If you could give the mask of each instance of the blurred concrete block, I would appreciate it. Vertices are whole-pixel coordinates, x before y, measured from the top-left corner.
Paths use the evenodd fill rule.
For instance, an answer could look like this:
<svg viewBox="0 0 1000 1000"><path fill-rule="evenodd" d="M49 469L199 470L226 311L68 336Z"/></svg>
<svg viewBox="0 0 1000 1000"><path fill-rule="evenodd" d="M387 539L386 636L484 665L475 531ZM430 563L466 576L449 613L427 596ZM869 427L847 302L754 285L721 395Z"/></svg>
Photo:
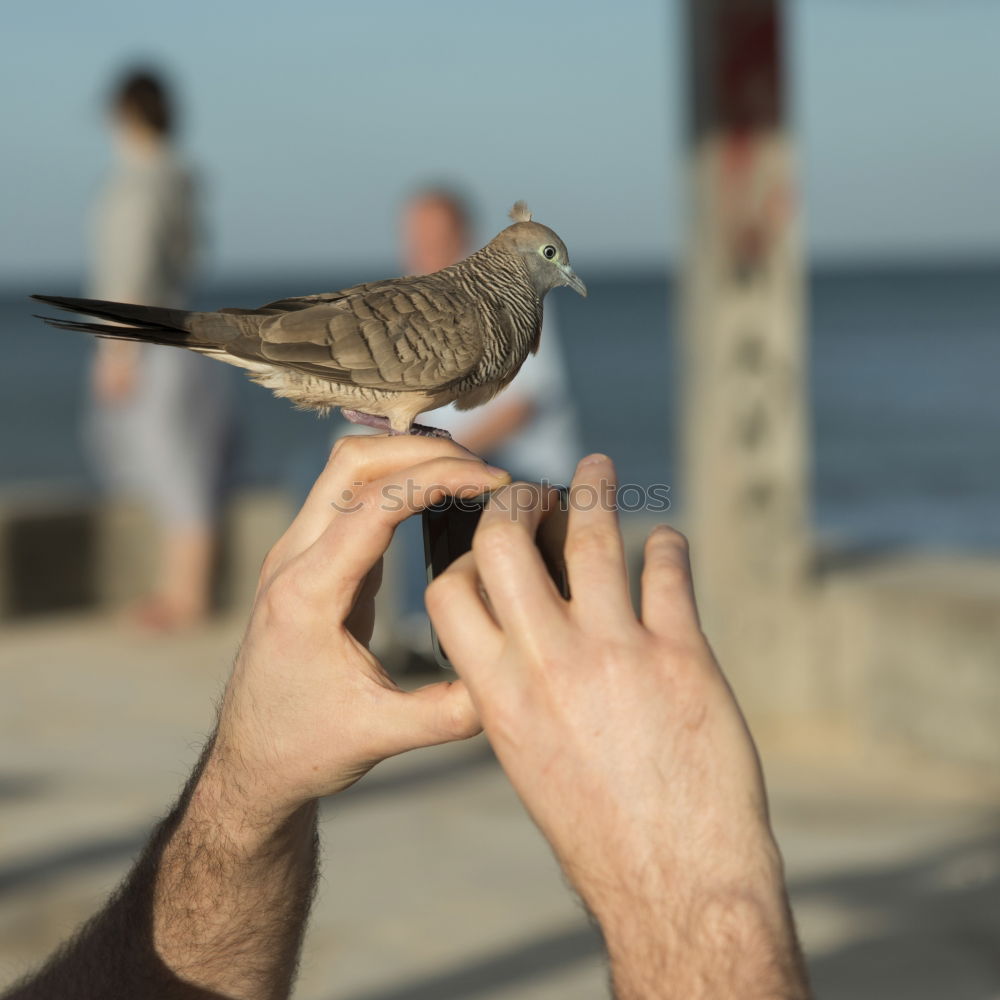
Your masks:
<svg viewBox="0 0 1000 1000"><path fill-rule="evenodd" d="M98 542L94 554L98 604L107 609L118 609L126 606L149 592L155 577L159 536L157 525L148 510L141 503L125 501L112 501L94 507L94 517L99 525Z"/></svg>
<svg viewBox="0 0 1000 1000"><path fill-rule="evenodd" d="M150 591L154 584L161 540L160 529L148 510L141 504L124 501L101 503L91 495L48 488L10 491L0 495L0 619L70 610L122 608ZM249 608L265 554L289 524L294 512L280 490L257 490L238 493L226 506L222 523L217 596L221 608Z"/></svg>
<svg viewBox="0 0 1000 1000"><path fill-rule="evenodd" d="M884 556L828 572L822 581L822 610L815 676L824 693L828 711L835 712L848 724L861 748L892 745L929 760L995 770L1000 760L1000 560L958 555L901 554Z"/></svg>
<svg viewBox="0 0 1000 1000"><path fill-rule="evenodd" d="M29 489L5 492L0 499L0 617L24 616L89 606L97 603L99 589L95 566L99 528L93 507L80 496L53 491Z"/></svg>

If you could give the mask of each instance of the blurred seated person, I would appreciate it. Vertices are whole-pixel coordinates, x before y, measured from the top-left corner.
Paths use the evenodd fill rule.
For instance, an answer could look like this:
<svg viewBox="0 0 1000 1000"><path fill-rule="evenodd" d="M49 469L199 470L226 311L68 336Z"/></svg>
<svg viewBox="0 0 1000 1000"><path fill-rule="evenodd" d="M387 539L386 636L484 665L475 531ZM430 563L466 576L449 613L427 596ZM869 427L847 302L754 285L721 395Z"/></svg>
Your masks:
<svg viewBox="0 0 1000 1000"><path fill-rule="evenodd" d="M151 507L162 535L155 593L135 608L140 624L159 631L194 625L208 613L214 562L220 480L229 427L228 374L223 367L190 351L123 341L99 341L92 374L93 409L89 416L88 437L102 479L113 491L138 496ZM195 263L198 227L197 198L192 174L172 144L175 114L167 86L154 72L139 70L125 74L113 92L109 111L117 162L95 206L94 236L88 297L178 308L186 306Z"/></svg>
<svg viewBox="0 0 1000 1000"><path fill-rule="evenodd" d="M568 388L551 299L546 301L541 344L537 355L530 355L511 384L485 406L469 411L458 411L452 404L425 415L427 424L448 430L457 442L526 480L568 484L580 453L575 410ZM474 250L471 212L465 199L456 192L444 187L424 187L409 197L403 207L401 223L402 253L407 274L427 274L454 264Z"/></svg>
<svg viewBox="0 0 1000 1000"><path fill-rule="evenodd" d="M431 411L421 417L428 425L448 430L454 439L472 452L528 481L568 484L581 451L575 409L569 393L550 296L546 303L539 353L530 355L511 384L485 405L470 411L459 411L452 405ZM395 670L426 663L433 654L423 599L425 573L420 523L401 524L380 597L382 614L374 645ZM466 200L454 190L443 187L422 187L406 199L401 212L401 247L405 274L427 274L452 265L474 251L472 216ZM337 435L367 433L338 419ZM299 489L301 499L308 490Z"/></svg>

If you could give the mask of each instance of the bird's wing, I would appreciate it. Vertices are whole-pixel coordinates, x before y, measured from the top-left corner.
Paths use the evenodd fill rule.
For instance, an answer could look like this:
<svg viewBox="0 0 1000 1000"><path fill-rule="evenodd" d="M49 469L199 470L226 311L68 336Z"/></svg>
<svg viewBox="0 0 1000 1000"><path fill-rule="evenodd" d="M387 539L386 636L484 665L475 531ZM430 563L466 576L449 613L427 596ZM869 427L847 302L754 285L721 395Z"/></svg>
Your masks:
<svg viewBox="0 0 1000 1000"><path fill-rule="evenodd" d="M289 297L269 302L258 308L224 308L217 312L231 314L256 315L298 311L322 304L327 304L339 301L354 294L364 293L386 282L374 282L355 286L342 290L326 293L320 293L294 297Z"/></svg>
<svg viewBox="0 0 1000 1000"><path fill-rule="evenodd" d="M321 300L303 308L296 306L265 318L259 329L262 358L325 378L365 387L401 391L438 391L467 375L481 361L484 345L481 314L471 299L459 289L425 278L407 278L350 289L340 298L314 297Z"/></svg>

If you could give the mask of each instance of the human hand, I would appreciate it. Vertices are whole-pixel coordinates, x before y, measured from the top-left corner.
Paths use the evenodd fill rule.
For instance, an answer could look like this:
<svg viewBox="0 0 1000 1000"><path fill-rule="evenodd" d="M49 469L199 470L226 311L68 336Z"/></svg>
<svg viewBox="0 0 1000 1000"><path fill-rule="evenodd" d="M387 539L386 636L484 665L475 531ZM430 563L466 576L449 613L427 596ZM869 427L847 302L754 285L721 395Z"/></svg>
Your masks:
<svg viewBox="0 0 1000 1000"><path fill-rule="evenodd" d="M345 789L383 758L417 747L466 738L480 731L478 721L462 681L433 684L410 693L400 691L368 649L383 554L397 524L422 507L447 495L475 496L510 480L506 473L487 466L451 441L416 437L349 436L338 441L325 468L297 517L265 559L249 625L224 697L212 756L205 770L215 777L221 767L225 779L214 786L237 789L241 808L259 814L262 821L279 820L310 800Z"/></svg>
<svg viewBox="0 0 1000 1000"><path fill-rule="evenodd" d="M805 989L785 897L781 858L770 831L764 786L755 748L739 709L699 626L685 540L669 527L656 528L646 544L640 618L631 607L622 542L613 508L614 470L608 458L592 456L581 463L573 482L565 553L572 600L563 601L548 576L533 540L545 498L522 484L494 493L483 515L471 551L428 587L427 604L439 637L469 691L500 762L579 893L603 926L619 996L719 996L732 985L740 996L803 996Z"/></svg>

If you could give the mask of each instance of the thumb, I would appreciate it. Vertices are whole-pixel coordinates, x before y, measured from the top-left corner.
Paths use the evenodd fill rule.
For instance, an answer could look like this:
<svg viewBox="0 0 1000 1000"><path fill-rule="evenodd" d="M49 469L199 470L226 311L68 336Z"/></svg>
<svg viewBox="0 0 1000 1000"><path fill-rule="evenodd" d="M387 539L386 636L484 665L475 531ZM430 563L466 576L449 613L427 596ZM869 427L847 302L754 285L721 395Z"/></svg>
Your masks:
<svg viewBox="0 0 1000 1000"><path fill-rule="evenodd" d="M411 749L470 738L481 732L482 726L465 684L459 680L430 684L410 692L400 691L396 693L390 728L394 747L389 753L401 753Z"/></svg>

